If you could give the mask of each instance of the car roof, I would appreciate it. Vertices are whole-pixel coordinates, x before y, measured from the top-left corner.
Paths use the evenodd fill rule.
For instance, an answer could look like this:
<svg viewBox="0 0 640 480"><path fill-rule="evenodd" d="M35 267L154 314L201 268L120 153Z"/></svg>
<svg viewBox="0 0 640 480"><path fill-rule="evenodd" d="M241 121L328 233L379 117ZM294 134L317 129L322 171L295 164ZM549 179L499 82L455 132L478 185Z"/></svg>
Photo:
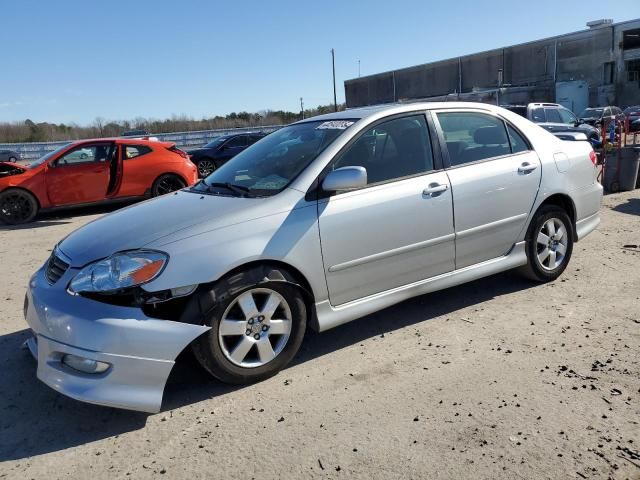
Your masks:
<svg viewBox="0 0 640 480"><path fill-rule="evenodd" d="M420 110L464 108L478 109L482 109L490 111L496 111L500 108L490 104L475 102L455 102L415 102L397 103L377 105L348 109L341 111L316 116L296 122L296 124L321 121L342 120L359 120L374 117L381 117Z"/></svg>

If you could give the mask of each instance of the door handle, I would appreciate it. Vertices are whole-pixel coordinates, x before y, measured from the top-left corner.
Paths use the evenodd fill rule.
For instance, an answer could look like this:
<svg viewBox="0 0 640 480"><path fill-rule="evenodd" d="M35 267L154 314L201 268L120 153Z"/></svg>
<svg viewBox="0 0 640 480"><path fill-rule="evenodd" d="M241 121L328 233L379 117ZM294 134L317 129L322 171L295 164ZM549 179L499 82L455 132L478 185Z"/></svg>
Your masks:
<svg viewBox="0 0 640 480"><path fill-rule="evenodd" d="M537 164L531 164L527 162L525 162L518 168L518 172L523 174L527 174L533 171L537 168Z"/></svg>
<svg viewBox="0 0 640 480"><path fill-rule="evenodd" d="M448 184L443 184L433 183L423 190L423 194L427 196L436 196L434 195L445 191L449 188Z"/></svg>

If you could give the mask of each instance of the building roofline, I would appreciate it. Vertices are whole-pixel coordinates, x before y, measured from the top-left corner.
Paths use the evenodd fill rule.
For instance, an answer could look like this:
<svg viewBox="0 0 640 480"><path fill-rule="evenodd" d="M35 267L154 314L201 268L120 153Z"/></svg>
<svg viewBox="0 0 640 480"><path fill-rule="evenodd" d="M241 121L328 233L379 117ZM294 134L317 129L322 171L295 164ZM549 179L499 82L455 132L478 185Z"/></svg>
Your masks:
<svg viewBox="0 0 640 480"><path fill-rule="evenodd" d="M506 49L511 48L524 46L547 41L556 41L560 39L580 34L584 34L602 29L613 29L622 25L636 22L640 22L640 18L637 18L592 28L588 28L577 31L525 42L514 44L462 55L431 61L406 67L402 67L364 76L348 79L343 82L345 84L386 74L390 74L402 71L426 66L449 61L456 60Z"/></svg>

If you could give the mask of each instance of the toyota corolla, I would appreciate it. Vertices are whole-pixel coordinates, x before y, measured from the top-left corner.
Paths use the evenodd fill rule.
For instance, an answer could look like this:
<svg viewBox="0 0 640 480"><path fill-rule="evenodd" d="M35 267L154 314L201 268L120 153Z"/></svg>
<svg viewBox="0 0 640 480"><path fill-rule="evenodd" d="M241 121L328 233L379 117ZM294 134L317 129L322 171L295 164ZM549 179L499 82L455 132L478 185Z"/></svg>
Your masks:
<svg viewBox="0 0 640 480"><path fill-rule="evenodd" d="M308 119L283 128L252 145L196 185L107 215L82 227L58 243L48 261L31 278L25 300L25 314L34 336L26 343L38 360L37 377L59 392L82 401L149 412L160 410L165 383L178 354L188 346L210 375L224 382L243 383L266 379L285 367L298 351L307 328L323 331L410 298L517 267L537 282L554 281L568 266L575 243L597 228L603 189L596 179L596 157L588 142L565 142L518 115L491 105L456 103L419 103L356 109Z"/></svg>

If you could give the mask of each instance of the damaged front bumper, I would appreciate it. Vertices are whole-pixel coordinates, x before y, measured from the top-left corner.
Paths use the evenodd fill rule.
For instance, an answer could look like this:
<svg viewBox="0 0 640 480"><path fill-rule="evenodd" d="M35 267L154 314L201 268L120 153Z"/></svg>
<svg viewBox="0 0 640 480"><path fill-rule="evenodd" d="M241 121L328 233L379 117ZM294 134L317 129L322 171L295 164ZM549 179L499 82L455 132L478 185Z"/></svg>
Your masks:
<svg viewBox="0 0 640 480"><path fill-rule="evenodd" d="M187 345L211 327L149 318L140 309L110 305L67 293L66 287L78 270L70 268L53 286L46 280L44 266L30 280L25 303L25 318L35 335L26 344L37 359L37 377L52 388L65 395L81 401L107 406L155 413L160 411L165 384L178 355ZM84 365L98 365L102 367L91 373Z"/></svg>

